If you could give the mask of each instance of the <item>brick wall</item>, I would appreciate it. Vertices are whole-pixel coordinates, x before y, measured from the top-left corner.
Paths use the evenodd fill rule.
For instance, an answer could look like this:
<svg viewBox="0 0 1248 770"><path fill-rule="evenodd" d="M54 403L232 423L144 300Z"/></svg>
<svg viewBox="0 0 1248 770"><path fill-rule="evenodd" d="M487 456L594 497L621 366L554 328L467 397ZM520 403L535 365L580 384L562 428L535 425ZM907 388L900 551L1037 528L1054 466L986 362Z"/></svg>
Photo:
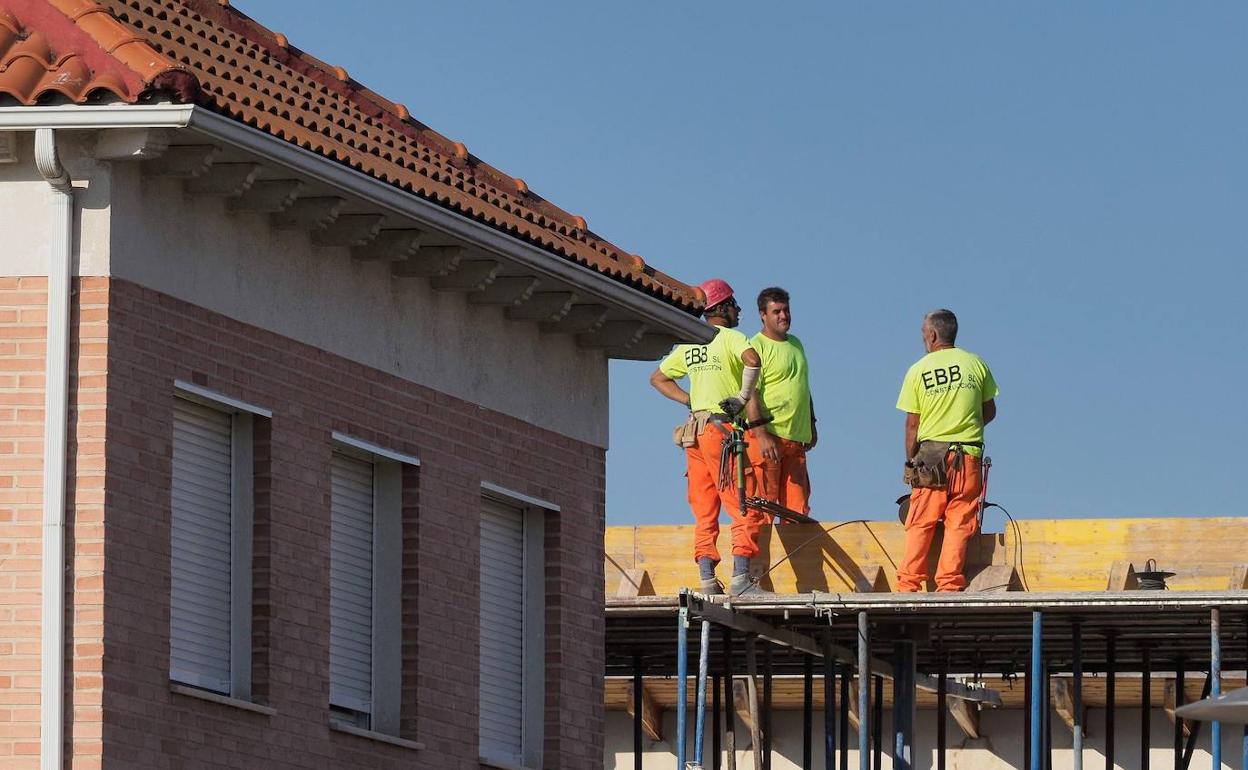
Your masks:
<svg viewBox="0 0 1248 770"><path fill-rule="evenodd" d="M545 768L588 768L602 765L602 548L605 474L604 451L433 391L123 281L108 283L108 366L103 695L105 768L277 767L477 768L477 586L480 482L486 480L560 505L561 513L547 517L547 674ZM170 693L168 679L169 510L171 403L175 380L183 380L273 410L273 416L257 434L255 692L278 712L269 717ZM333 430L419 457L422 465L405 473L402 736L425 743L426 750L414 751L328 730L328 534L330 435ZM15 528L7 543L38 543L38 507L24 501L1 526ZM17 424L18 409L4 403L0 417Z"/></svg>
<svg viewBox="0 0 1248 770"><path fill-rule="evenodd" d="M40 277L0 277L0 769L15 770L38 767L40 683L42 469L47 280ZM101 766L103 593L104 411L106 381L107 282L89 278L74 282L71 342L67 512L66 632L67 732L74 768L90 769Z"/></svg>

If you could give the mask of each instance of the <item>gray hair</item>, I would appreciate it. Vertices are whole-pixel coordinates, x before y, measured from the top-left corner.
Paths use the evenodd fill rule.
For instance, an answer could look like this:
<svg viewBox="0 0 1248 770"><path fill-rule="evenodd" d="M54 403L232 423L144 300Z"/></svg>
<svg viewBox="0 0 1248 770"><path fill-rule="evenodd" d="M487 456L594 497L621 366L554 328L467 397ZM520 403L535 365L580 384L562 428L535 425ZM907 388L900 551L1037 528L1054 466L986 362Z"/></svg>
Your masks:
<svg viewBox="0 0 1248 770"><path fill-rule="evenodd" d="M923 320L936 332L938 342L953 345L955 342L958 330L958 322L955 314L950 310L942 308L929 312Z"/></svg>

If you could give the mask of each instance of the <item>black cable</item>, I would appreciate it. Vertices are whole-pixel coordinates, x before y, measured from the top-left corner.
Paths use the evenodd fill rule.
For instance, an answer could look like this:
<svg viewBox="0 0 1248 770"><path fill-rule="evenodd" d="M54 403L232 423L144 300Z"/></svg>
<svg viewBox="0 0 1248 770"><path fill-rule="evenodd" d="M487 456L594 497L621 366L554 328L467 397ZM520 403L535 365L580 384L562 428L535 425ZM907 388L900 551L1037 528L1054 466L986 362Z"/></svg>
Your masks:
<svg viewBox="0 0 1248 770"><path fill-rule="evenodd" d="M1001 510L1008 520L1014 536L1014 553L1011 563L1019 575L1024 591L1030 591L1025 572L1023 553L1023 542L1021 534L1021 529L1016 521L1005 507L996 503L986 502L984 506L985 511L989 508L997 508Z"/></svg>

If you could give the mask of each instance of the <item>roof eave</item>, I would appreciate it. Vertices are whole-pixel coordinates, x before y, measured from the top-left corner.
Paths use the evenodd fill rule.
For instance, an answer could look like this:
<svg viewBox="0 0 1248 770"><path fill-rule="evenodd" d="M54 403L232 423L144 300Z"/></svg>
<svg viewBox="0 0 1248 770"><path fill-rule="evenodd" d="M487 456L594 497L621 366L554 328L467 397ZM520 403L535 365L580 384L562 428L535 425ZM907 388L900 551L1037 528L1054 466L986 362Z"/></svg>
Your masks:
<svg viewBox="0 0 1248 770"><path fill-rule="evenodd" d="M715 329L688 312L624 284L600 272L561 257L399 189L391 185L254 128L198 106L185 104L117 105L67 105L28 107L0 107L0 130L144 128L189 129L222 144L252 154L382 209L455 237L479 249L524 267L537 275L559 281L647 325L648 330L684 342L706 342L713 338ZM652 350L644 355L614 354L608 350L609 357L654 359Z"/></svg>

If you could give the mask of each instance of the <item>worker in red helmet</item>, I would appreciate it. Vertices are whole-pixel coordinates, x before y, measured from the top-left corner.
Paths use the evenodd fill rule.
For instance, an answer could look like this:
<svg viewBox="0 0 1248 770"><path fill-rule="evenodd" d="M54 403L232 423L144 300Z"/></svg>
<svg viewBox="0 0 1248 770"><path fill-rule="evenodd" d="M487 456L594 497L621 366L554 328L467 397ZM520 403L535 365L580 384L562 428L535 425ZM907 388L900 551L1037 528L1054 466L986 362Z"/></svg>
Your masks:
<svg viewBox="0 0 1248 770"><path fill-rule="evenodd" d="M722 433L707 420L720 411L720 403L729 399L739 413L750 399L759 377L761 360L743 333L736 330L740 309L728 282L712 278L699 286L706 296L704 316L717 329L715 338L707 344L678 344L650 377L651 385L666 397L689 408L689 417L674 433L674 441L684 449L687 463L688 499L695 519L694 558L698 565L702 593L721 594L724 588L714 573L721 557L717 546L720 510L725 509L731 518L733 569L730 587L734 595L752 588L749 571L750 560L759 553L758 535L765 518L750 511L740 512L734 483L720 487L719 479ZM753 494L753 469L746 467L747 496ZM690 390L683 389L677 381L688 376Z"/></svg>

